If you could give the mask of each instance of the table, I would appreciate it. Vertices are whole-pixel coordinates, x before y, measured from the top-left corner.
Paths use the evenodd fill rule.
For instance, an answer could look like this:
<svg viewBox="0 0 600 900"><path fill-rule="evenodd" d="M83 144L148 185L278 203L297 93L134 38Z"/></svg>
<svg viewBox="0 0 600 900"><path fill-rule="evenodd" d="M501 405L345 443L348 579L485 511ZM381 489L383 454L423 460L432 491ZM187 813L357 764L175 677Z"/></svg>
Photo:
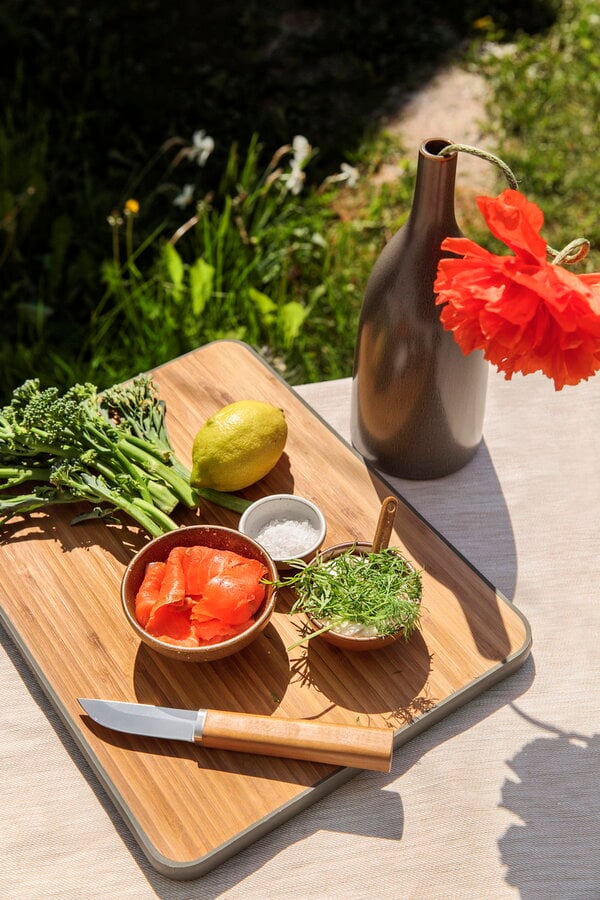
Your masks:
<svg viewBox="0 0 600 900"><path fill-rule="evenodd" d="M483 446L463 471L434 482L411 482L394 479L389 483L528 618L533 634L533 653L517 672L398 750L390 774L363 773L198 881L177 883L156 873L144 857L5 632L0 633L0 898L41 898L292 898L583 898L600 896L600 673L597 533L600 522L600 378L557 393L546 379L534 375L509 382L490 371ZM350 379L297 387L298 394L346 439L349 435Z"/></svg>

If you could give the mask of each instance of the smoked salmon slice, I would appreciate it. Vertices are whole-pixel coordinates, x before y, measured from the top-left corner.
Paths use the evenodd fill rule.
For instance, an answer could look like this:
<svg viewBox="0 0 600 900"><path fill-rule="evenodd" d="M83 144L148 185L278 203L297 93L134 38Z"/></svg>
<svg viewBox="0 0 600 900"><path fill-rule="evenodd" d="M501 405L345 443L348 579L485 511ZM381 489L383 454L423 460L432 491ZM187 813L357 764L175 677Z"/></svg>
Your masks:
<svg viewBox="0 0 600 900"><path fill-rule="evenodd" d="M163 604L153 614L148 623L146 631L161 640L186 646L198 646L198 638L190 619L189 610L169 604Z"/></svg>
<svg viewBox="0 0 600 900"><path fill-rule="evenodd" d="M197 546L172 548L166 562L149 563L136 598L136 619L152 635L168 642L191 646L217 643L239 634L250 625L265 596L265 586L262 580L267 573L266 567L258 560L247 558L231 551Z"/></svg>
<svg viewBox="0 0 600 900"><path fill-rule="evenodd" d="M166 563L158 561L148 563L146 568L145 575L136 597L136 603L135 608L137 621L145 628L153 608L159 600L161 584L163 580Z"/></svg>
<svg viewBox="0 0 600 900"><path fill-rule="evenodd" d="M186 594L186 579L183 564L183 557L185 553L185 548L181 547L175 547L169 554L167 561L163 580L160 591L160 600L164 603L183 605Z"/></svg>
<svg viewBox="0 0 600 900"><path fill-rule="evenodd" d="M154 620L160 610L165 606L185 608L191 605L187 599L186 586L182 558L185 547L175 547L169 554L166 564L157 602L153 606L145 626L149 633L156 635L156 627Z"/></svg>
<svg viewBox="0 0 600 900"><path fill-rule="evenodd" d="M231 638L243 632L250 625L250 619L237 625L228 625L216 619L211 619L200 623L194 621L195 630L201 644L209 644L218 643Z"/></svg>
<svg viewBox="0 0 600 900"><path fill-rule="evenodd" d="M191 595L200 595L202 592L208 579L208 560L215 551L210 548L202 546L194 546L186 548L182 560L182 565L184 570L187 592Z"/></svg>
<svg viewBox="0 0 600 900"><path fill-rule="evenodd" d="M200 600L193 605L192 616L201 612L203 616L219 619L230 624L239 624L247 620L258 608L264 597L265 590L264 586L258 582L251 572L247 572L245 567L239 567L222 574L216 575L207 582L204 592Z"/></svg>

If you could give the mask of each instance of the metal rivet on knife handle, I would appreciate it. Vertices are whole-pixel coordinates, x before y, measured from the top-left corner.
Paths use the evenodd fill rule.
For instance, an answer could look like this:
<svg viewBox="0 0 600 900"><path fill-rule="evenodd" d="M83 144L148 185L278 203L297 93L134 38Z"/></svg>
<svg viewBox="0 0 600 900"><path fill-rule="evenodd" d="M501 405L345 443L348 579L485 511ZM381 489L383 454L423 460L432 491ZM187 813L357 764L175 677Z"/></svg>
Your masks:
<svg viewBox="0 0 600 900"><path fill-rule="evenodd" d="M208 709L202 730L202 747L214 748L299 759L386 772L390 770L393 751L393 729L274 718L264 716Z"/></svg>

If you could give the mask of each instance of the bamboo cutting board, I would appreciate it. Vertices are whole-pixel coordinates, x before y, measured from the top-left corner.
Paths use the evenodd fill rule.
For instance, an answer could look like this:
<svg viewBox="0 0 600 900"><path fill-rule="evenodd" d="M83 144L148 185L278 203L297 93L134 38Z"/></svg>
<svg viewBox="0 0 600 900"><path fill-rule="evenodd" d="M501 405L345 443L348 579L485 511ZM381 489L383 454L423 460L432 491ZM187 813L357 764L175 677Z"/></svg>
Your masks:
<svg viewBox="0 0 600 900"><path fill-rule="evenodd" d="M527 620L401 500L391 540L423 573L423 614L421 628L409 640L372 653L348 654L316 639L306 648L286 650L298 637L301 620L288 614L293 597L282 590L272 622L253 644L235 656L208 665L174 662L142 646L125 621L119 598L120 580L131 555L149 539L134 526L90 522L76 527L69 524L79 507L73 505L11 522L3 532L0 547L1 618L154 867L169 877L185 879L200 876L356 773L328 765L208 749L191 744L134 737L105 730L82 715L77 697L97 697L195 709L203 707L336 723L384 726L394 729L397 747L520 666L531 649ZM283 408L290 431L284 457L267 478L244 493L250 499L277 492L294 492L316 501L328 520L325 546L348 540L370 540L376 527L381 500L391 492L352 449L327 427L267 365L244 344L221 340L157 368L153 378L167 406L167 424L177 455L189 464L193 437L204 420L225 404L242 399L262 399ZM202 522L237 527L238 515L204 502L198 512L176 512L181 525Z"/></svg>

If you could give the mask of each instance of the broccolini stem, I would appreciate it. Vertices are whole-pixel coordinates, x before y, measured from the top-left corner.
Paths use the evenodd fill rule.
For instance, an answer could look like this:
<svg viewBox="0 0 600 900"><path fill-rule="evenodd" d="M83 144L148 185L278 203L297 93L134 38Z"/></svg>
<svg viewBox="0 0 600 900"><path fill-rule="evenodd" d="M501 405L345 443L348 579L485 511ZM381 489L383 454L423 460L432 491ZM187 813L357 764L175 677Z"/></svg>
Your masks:
<svg viewBox="0 0 600 900"><path fill-rule="evenodd" d="M160 509L167 514L171 513L177 506L179 502L179 498L164 484L153 480L148 480L148 487L152 502Z"/></svg>
<svg viewBox="0 0 600 900"><path fill-rule="evenodd" d="M196 494L215 504L239 513L243 512L250 506L252 501L247 500L232 494L207 488L199 488L197 487L193 489Z"/></svg>
<svg viewBox="0 0 600 900"><path fill-rule="evenodd" d="M160 459L152 454L144 441L129 435L119 441L119 446L126 444L133 448L131 454L149 473L157 475L171 486L175 494L184 504L190 508L197 506L199 496L203 497L216 505L241 513L249 506L251 502L233 494L205 488L192 488L189 483L190 473L173 452L169 466L162 463ZM141 455L136 457L136 452Z"/></svg>
<svg viewBox="0 0 600 900"><path fill-rule="evenodd" d="M190 477L190 471L181 461L177 456L172 448L168 449L162 449L137 436L132 434L127 436L127 441L131 443L136 444L139 448L156 456L158 460L165 463L179 476L187 483L189 483Z"/></svg>
<svg viewBox="0 0 600 900"><path fill-rule="evenodd" d="M157 460L167 463L175 463L176 458L174 453L172 450L164 448L152 443L150 440L141 438L136 434L132 434L127 436L128 441L156 457Z"/></svg>
<svg viewBox="0 0 600 900"><path fill-rule="evenodd" d="M110 483L101 475L96 475L84 469L73 471L63 467L56 470L51 476L59 488L68 488L73 496L82 499L87 499L95 504L105 501L111 509L118 509L127 514L152 535L156 536L177 527L173 521L153 504L136 497L130 499L114 489L114 480Z"/></svg>
<svg viewBox="0 0 600 900"><path fill-rule="evenodd" d="M130 460L121 448L119 442L116 446L113 452L116 459L120 462L124 472L132 478L138 484L141 496L147 503L152 503L152 498L148 486L147 478L140 477L140 471L139 467L132 464Z"/></svg>
<svg viewBox="0 0 600 900"><path fill-rule="evenodd" d="M49 491L45 494L38 494L34 492L16 496L8 496L0 499L0 527L16 515L21 514L29 513L57 503L64 504L68 503L79 502L79 498L66 493Z"/></svg>
<svg viewBox="0 0 600 900"><path fill-rule="evenodd" d="M128 513L141 524L140 514L152 521L152 527L148 524L143 525L154 537L166 532L176 530L180 527L165 513L164 513L153 504L140 499L136 499L129 505L134 509Z"/></svg>
<svg viewBox="0 0 600 900"><path fill-rule="evenodd" d="M0 467L0 479L6 479L5 484L0 485L0 490L6 487L18 485L28 481L34 481L47 482L50 474L48 468L34 467L22 468L24 467L5 467Z"/></svg>
<svg viewBox="0 0 600 900"><path fill-rule="evenodd" d="M197 504L194 493L188 482L174 471L174 469L158 460L146 450L131 442L128 436L120 440L118 446L133 460L151 475L155 475L166 482L177 496L187 507L192 508Z"/></svg>

